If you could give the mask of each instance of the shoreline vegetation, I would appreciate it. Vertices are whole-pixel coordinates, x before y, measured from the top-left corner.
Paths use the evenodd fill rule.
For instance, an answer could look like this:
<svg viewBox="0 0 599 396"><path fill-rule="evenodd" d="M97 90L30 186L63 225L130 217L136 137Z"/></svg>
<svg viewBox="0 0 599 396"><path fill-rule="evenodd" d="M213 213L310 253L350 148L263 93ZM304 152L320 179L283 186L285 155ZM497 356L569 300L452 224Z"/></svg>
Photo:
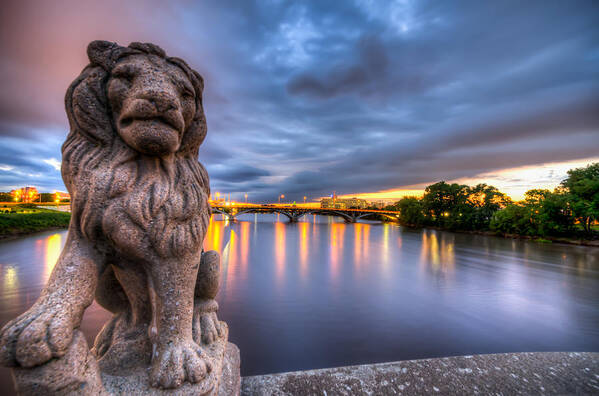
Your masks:
<svg viewBox="0 0 599 396"><path fill-rule="evenodd" d="M12 239L25 236L36 233L52 230L64 229L68 228L71 215L69 212L62 212L43 209L38 212L32 213L6 214L0 214L0 240ZM503 233L489 230L450 230L445 228L432 226L421 226L404 224L400 223L401 226L412 229L429 229L467 234L500 237L511 239L521 239L539 243L558 243L596 247L599 247L599 239L580 239L564 237L555 237L547 236L543 238L534 236Z"/></svg>
<svg viewBox="0 0 599 396"><path fill-rule="evenodd" d="M35 205L31 204L21 204L11 208L11 213L0 213L0 239L9 239L47 230L67 228L70 222L71 214L67 212L63 212L52 210L39 208Z"/></svg>
<svg viewBox="0 0 599 396"><path fill-rule="evenodd" d="M399 211L399 224L420 228L431 228L455 232L492 235L514 238L529 239L539 242L556 242L599 247L599 163L594 163L585 167L568 170L566 177L554 191L543 189L533 189L526 192L524 200L515 202L495 187L484 184L473 186L463 185L455 183L449 184L443 181L427 186L422 197L406 197L383 209Z"/></svg>

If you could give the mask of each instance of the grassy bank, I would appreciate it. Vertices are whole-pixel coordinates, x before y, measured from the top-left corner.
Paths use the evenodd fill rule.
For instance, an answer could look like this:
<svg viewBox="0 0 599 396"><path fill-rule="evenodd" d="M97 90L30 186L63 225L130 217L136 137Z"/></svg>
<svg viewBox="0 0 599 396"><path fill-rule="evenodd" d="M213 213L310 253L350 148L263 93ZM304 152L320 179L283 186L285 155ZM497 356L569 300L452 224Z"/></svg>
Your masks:
<svg viewBox="0 0 599 396"><path fill-rule="evenodd" d="M22 213L0 214L0 238L7 238L15 236L57 228L64 228L68 227L71 215L68 213L47 210L34 213Z"/></svg>

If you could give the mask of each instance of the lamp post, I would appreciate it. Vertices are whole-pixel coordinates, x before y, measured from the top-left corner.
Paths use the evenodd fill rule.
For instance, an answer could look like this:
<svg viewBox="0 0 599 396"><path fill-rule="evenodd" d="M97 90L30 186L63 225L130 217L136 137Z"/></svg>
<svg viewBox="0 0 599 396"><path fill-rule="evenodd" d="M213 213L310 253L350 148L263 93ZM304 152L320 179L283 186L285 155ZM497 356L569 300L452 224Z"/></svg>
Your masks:
<svg viewBox="0 0 599 396"><path fill-rule="evenodd" d="M304 203L305 205L306 201L307 197L305 196L303 197Z"/></svg>
<svg viewBox="0 0 599 396"><path fill-rule="evenodd" d="M248 194L246 192L244 195L246 205L248 203L247 198L248 198Z"/></svg>
<svg viewBox="0 0 599 396"><path fill-rule="evenodd" d="M282 193L279 197L279 204L281 204L281 199L282 199L286 196L283 194Z"/></svg>

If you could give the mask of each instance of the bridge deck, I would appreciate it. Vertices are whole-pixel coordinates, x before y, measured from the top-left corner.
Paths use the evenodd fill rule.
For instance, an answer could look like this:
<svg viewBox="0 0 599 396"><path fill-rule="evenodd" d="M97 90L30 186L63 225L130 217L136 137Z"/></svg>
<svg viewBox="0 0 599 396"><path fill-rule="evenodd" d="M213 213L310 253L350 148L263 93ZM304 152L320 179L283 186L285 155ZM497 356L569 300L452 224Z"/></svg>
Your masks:
<svg viewBox="0 0 599 396"><path fill-rule="evenodd" d="M253 204L235 204L233 205L212 205L213 213L220 213L227 216L232 220L235 220L235 216L242 214L257 213L277 213L285 215L291 222L295 222L301 217L308 214L317 214L338 216L343 218L349 222L354 222L359 219L374 215L380 215L393 220L397 220L399 212L393 211L370 209L347 209L325 208L313 208L289 205L283 205L267 204L263 205Z"/></svg>

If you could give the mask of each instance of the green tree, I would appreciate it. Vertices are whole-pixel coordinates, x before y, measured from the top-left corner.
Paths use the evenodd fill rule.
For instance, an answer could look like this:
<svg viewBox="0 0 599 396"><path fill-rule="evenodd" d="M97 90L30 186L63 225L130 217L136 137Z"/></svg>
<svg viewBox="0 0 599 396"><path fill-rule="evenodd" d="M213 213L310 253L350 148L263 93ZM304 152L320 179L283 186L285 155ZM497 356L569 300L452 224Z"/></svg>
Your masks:
<svg viewBox="0 0 599 396"><path fill-rule="evenodd" d="M574 218L569 207L567 196L558 190L554 192L544 189L535 189L525 192L525 200L520 203L515 204L511 204L496 213L493 217L490 224L491 229L503 233L533 236L557 236L572 233L574 229Z"/></svg>
<svg viewBox="0 0 599 396"><path fill-rule="evenodd" d="M469 189L469 194L467 198L468 212L469 217L467 220L472 229L478 230L487 229L494 214L499 210L507 206L512 201L505 194L499 191L496 187L483 184L479 184Z"/></svg>
<svg viewBox="0 0 599 396"><path fill-rule="evenodd" d="M585 167L572 169L567 172L568 176L560 185L566 190L571 208L574 215L587 233L591 233L591 226L593 222L599 218L599 163L594 163Z"/></svg>
<svg viewBox="0 0 599 396"><path fill-rule="evenodd" d="M54 194L50 193L42 193L40 194L41 198L41 202L54 202L55 196Z"/></svg>
<svg viewBox="0 0 599 396"><path fill-rule="evenodd" d="M8 192L0 192L0 202L12 202L14 201L14 197Z"/></svg>
<svg viewBox="0 0 599 396"><path fill-rule="evenodd" d="M490 224L491 230L506 234L530 235L534 235L536 232L532 225L530 215L530 209L524 205L518 204L509 204L509 205L495 213L492 218Z"/></svg>
<svg viewBox="0 0 599 396"><path fill-rule="evenodd" d="M412 226L422 226L425 222L425 218L423 212L423 205L420 199L415 197L404 197L394 205L395 209L400 211L400 216L399 218L401 223Z"/></svg>
<svg viewBox="0 0 599 396"><path fill-rule="evenodd" d="M532 229L534 230L535 235L543 236L556 235L561 235L572 232L574 228L574 217L568 202L568 196L559 190L552 192L548 190L534 189L525 192L525 203L528 209Z"/></svg>
<svg viewBox="0 0 599 396"><path fill-rule="evenodd" d="M451 184L443 181L427 186L422 200L423 208L430 223L442 227L453 229L460 228L460 225L464 223L464 212L467 211L467 200L469 187L467 185Z"/></svg>

